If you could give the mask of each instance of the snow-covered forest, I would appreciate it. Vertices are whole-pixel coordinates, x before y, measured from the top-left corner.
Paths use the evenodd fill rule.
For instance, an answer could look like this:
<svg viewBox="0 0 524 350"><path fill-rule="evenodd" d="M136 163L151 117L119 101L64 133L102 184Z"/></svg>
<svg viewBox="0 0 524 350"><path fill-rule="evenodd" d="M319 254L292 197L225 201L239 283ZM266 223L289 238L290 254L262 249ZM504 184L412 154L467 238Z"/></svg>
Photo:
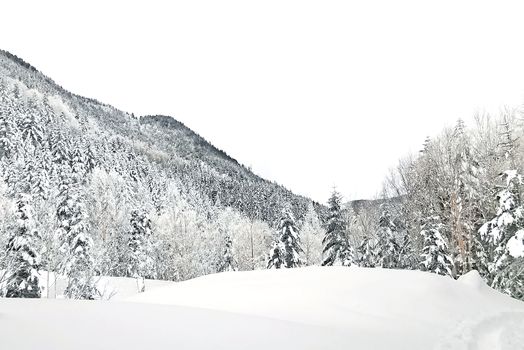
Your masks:
<svg viewBox="0 0 524 350"><path fill-rule="evenodd" d="M0 54L0 244L1 294L7 297L48 298L49 288L39 288L41 276L48 273L65 278L64 298L93 299L102 298L95 282L103 276L136 278L138 291L147 290L145 279L180 281L223 271L293 268L310 265L334 265L392 269L421 270L457 278L475 269L491 287L524 301L524 180L520 172L524 169L524 119L517 109L508 109L497 115L478 115L468 125L460 120L437 137L427 139L417 154L406 155L386 179L379 199L348 202L335 189L328 203L320 204L295 194L275 183L261 178L173 118L165 116L136 116L66 91L27 63L3 50Z"/></svg>

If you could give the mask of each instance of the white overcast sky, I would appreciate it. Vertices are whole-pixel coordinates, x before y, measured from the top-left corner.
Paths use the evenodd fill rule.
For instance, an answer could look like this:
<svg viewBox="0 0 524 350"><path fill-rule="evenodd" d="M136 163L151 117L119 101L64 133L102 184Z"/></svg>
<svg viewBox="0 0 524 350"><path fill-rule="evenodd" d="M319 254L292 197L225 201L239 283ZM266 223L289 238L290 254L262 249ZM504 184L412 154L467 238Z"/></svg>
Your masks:
<svg viewBox="0 0 524 350"><path fill-rule="evenodd" d="M280 183L294 191L325 203L335 183L346 199L373 198L380 189L384 176L400 157L419 149L426 136L437 134L445 125L453 125L458 118L468 119L478 110L497 112L503 105L516 106L524 102L524 2L488 1L284 1L215 1L33 1L0 1L0 47L20 56L70 91L94 98L135 114L167 114L175 117L260 175Z"/></svg>

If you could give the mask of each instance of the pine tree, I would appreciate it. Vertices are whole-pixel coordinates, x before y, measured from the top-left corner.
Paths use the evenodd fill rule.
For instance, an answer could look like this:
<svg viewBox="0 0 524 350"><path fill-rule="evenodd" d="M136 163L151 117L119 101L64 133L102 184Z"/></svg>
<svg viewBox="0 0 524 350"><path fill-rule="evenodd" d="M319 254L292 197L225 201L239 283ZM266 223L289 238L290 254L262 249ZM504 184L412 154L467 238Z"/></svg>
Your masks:
<svg viewBox="0 0 524 350"><path fill-rule="evenodd" d="M435 215L431 215L425 219L425 221L422 227L421 234L424 238L423 250L421 256L422 260L421 264L423 270L442 275L452 276L453 262L448 250L448 246L440 232L442 225L439 217Z"/></svg>
<svg viewBox="0 0 524 350"><path fill-rule="evenodd" d="M20 129L21 130L23 139L37 149L42 144L44 137L44 131L38 115L35 113L37 108L32 108L34 109L24 110L22 114Z"/></svg>
<svg viewBox="0 0 524 350"><path fill-rule="evenodd" d="M151 238L152 234L151 225L151 221L146 213L141 210L134 210L131 214L130 225L131 223L131 230L129 234L128 246L129 250L129 261L128 274L136 279L139 292L145 291L145 277L151 273L153 263L151 257Z"/></svg>
<svg viewBox="0 0 524 350"><path fill-rule="evenodd" d="M221 272L231 271L235 271L237 270L236 265L233 254L233 243L231 237L228 235L226 235L225 240L225 245L224 254L223 254L221 263L219 265L218 271Z"/></svg>
<svg viewBox="0 0 524 350"><path fill-rule="evenodd" d="M362 240L360 244L357 248L358 257L357 262L358 266L363 267L377 267L377 259L376 244L373 238L366 235Z"/></svg>
<svg viewBox="0 0 524 350"><path fill-rule="evenodd" d="M31 199L30 195L22 194L17 201L17 225L8 241L7 248L8 264L6 274L7 278L4 288L4 294L6 297L29 298L38 298L42 295L39 286L39 276L38 272L40 260L40 257L36 246L38 235L33 218L32 209L30 205Z"/></svg>
<svg viewBox="0 0 524 350"><path fill-rule="evenodd" d="M324 259L321 266L341 265L346 266L350 266L353 261L353 250L346 234L347 228L347 224L343 216L341 205L342 199L338 192L334 190L328 202L328 215L326 225L326 233L322 243L324 247L323 249Z"/></svg>
<svg viewBox="0 0 524 350"><path fill-rule="evenodd" d="M407 230L402 231L402 237L399 245L400 249L399 257L400 255L399 264L399 268L404 269L418 269L418 258L414 255L414 251L412 241L409 234Z"/></svg>
<svg viewBox="0 0 524 350"><path fill-rule="evenodd" d="M488 254L490 258L488 265L488 274L487 278L492 287L518 298L522 299L524 296L524 275L522 271L524 267L523 261L524 255L524 208L520 199L520 187L523 183L522 176L515 170L507 170L500 176L504 184L503 188L497 193L498 209L495 217L486 223L480 228L479 233L488 243L490 247Z"/></svg>
<svg viewBox="0 0 524 350"><path fill-rule="evenodd" d="M13 136L15 127L13 122L8 114L7 107L0 103L0 160L4 157L9 157L14 151L15 146L13 142Z"/></svg>
<svg viewBox="0 0 524 350"><path fill-rule="evenodd" d="M81 191L78 184L70 174L62 173L56 216L58 221L58 228L57 235L62 242L61 251L64 252L64 260L62 266L62 270L66 275L68 279L68 283L65 291L65 296L72 299L94 299L96 295L96 290L94 278L94 260L92 256L92 252L93 242L89 234L86 214L82 200Z"/></svg>
<svg viewBox="0 0 524 350"><path fill-rule="evenodd" d="M282 267L287 268L294 268L302 265L302 261L299 255L303 252L301 247L300 240L299 231L296 225L293 215L289 209L284 209L277 231L279 234L278 241L275 242L270 252L267 268L278 268Z"/></svg>
<svg viewBox="0 0 524 350"><path fill-rule="evenodd" d="M274 241L272 246L268 255L267 264L267 269L273 269L271 268L279 269L283 267L284 265L283 255L284 249L282 242L278 241Z"/></svg>
<svg viewBox="0 0 524 350"><path fill-rule="evenodd" d="M389 210L386 204L381 205L382 212L379 221L379 228L377 234L378 239L376 247L377 257L377 265L386 268L399 268L400 252L400 247L396 240L397 228L390 215Z"/></svg>
<svg viewBox="0 0 524 350"><path fill-rule="evenodd" d="M354 259L355 253L347 235L345 234L343 238L339 256L340 265L343 266L350 266L354 263Z"/></svg>

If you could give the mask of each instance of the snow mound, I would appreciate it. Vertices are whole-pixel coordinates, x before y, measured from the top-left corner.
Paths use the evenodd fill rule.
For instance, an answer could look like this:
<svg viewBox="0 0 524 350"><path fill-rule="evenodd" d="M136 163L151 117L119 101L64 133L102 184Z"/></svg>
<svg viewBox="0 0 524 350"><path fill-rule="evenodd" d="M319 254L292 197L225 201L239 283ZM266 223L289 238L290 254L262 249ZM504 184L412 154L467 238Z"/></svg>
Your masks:
<svg viewBox="0 0 524 350"><path fill-rule="evenodd" d="M491 318L501 313L524 309L524 304L499 293L486 286L478 274L474 272L467 275L459 282L451 278L423 272L351 267L310 267L298 269L268 270L244 272L233 272L211 275L157 289L131 297L129 301L145 303L175 305L232 312L336 329L344 329L354 344L363 344L356 347L382 349L426 349L428 343L437 344L455 330L460 325L473 325L485 318ZM469 334L469 328L464 326L462 331Z"/></svg>
<svg viewBox="0 0 524 350"><path fill-rule="evenodd" d="M479 290L488 287L486 283L480 275L477 270L472 270L458 278L458 281L463 284L476 289Z"/></svg>
<svg viewBox="0 0 524 350"><path fill-rule="evenodd" d="M405 350L426 349L519 349L524 318L524 304L489 288L470 288L480 285L477 274L472 273L458 281L445 277L418 271L337 267L307 267L309 268L220 273L178 283L170 283L118 301L28 300L0 299L0 344L2 349L78 350L143 349L256 349L321 349L325 350L354 349L362 350L371 349ZM121 291L121 298L132 291L132 279L107 279L108 283Z"/></svg>

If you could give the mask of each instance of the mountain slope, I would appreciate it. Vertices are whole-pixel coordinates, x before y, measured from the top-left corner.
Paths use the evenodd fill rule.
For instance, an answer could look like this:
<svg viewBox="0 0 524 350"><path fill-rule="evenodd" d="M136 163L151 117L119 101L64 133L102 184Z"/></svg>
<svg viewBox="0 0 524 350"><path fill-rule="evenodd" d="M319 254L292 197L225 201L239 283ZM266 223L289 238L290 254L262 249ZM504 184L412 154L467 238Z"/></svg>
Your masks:
<svg viewBox="0 0 524 350"><path fill-rule="evenodd" d="M151 157L146 150L141 149L135 145L138 140L146 144L150 151L157 150L164 152L163 156L168 159L163 166L179 173L186 182L190 178L193 186L208 198L214 198L217 193L223 202L238 209L252 218L258 218L271 223L278 217L280 208L288 201L294 206L299 217L303 214L309 199L295 195L280 185L257 176L221 150L212 145L180 122L168 116L146 116L138 118L95 100L73 94L64 89L42 74L35 68L21 59L5 51L0 51L0 73L3 80L10 78L22 83L29 89L41 93L45 97L58 97L68 110L81 124L100 129L105 134L106 142L110 142L119 137L127 149L138 156ZM265 207L263 211L254 204L262 201Z"/></svg>
<svg viewBox="0 0 524 350"><path fill-rule="evenodd" d="M135 116L94 100L70 93L26 62L7 52L0 50L0 209L6 214L0 221L0 244L4 245L16 220L15 204L21 195L30 195L35 224L43 237L44 265L53 272L63 257L53 235L64 228L58 212L73 214L82 218L82 225L94 241L93 252L98 272L115 276L126 276L130 274L125 245L132 227L132 217L141 216L154 233L149 253L151 259L146 276L164 279L185 279L217 271L227 237L232 237L238 255L236 259L240 270L265 266L265 256L273 236L273 226L279 220L283 207L290 206L298 220L304 216L310 200L294 194L281 186L258 176L175 119L167 116ZM73 208L60 209L60 205L74 205ZM0 265L7 263L0 254ZM76 205L69 196L79 201Z"/></svg>

